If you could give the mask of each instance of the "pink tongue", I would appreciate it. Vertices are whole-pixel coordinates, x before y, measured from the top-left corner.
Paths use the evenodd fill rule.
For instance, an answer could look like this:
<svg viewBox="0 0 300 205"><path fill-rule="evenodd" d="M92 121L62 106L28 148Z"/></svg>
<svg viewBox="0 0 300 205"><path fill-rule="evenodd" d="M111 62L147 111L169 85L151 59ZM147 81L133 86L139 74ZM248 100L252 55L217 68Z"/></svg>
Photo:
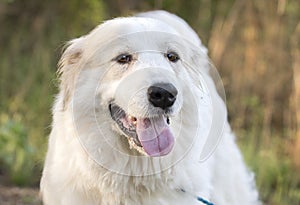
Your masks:
<svg viewBox="0 0 300 205"><path fill-rule="evenodd" d="M162 156L166 155L172 150L174 143L174 137L167 123L166 124L166 119L162 116L155 118L143 118L137 119L137 127L136 129L138 137L146 153L150 156Z"/></svg>

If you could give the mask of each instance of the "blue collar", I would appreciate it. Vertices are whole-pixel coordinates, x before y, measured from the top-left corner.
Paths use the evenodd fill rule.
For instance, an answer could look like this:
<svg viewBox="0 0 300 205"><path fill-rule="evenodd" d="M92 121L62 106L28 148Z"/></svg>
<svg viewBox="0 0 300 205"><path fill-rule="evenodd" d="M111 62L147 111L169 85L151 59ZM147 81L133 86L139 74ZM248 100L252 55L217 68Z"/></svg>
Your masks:
<svg viewBox="0 0 300 205"><path fill-rule="evenodd" d="M214 204L203 198L198 196L194 196L198 201L204 203L202 204L210 205L214 205ZM179 189L183 192L185 193L187 192L183 189Z"/></svg>

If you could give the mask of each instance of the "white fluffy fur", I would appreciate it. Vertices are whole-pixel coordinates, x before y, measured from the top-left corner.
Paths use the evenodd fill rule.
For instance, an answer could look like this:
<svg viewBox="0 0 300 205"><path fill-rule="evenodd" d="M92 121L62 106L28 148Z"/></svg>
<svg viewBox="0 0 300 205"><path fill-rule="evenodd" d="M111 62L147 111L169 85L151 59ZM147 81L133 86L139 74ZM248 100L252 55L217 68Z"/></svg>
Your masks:
<svg viewBox="0 0 300 205"><path fill-rule="evenodd" d="M53 110L53 124L41 184L41 193L45 205L150 205L201 204L194 196L200 196L218 205L255 205L260 204L254 182L253 174L247 170L228 123L226 122L221 141L208 160L199 163L199 158L204 141L210 129L214 129L212 122L212 106L200 99L205 89L201 85L201 76L208 79L208 62L205 49L196 34L183 20L176 16L163 11L157 11L140 14L136 17L118 18L105 22L87 35L71 41L64 53L60 62L61 84ZM174 149L169 155L159 158L133 158L128 155L121 154L112 147L125 153L133 152L109 115L108 102L113 99L123 108L134 116L147 117L155 115L155 110L148 104L143 88L158 82L170 82L175 85L179 92L171 118L171 128L175 134L176 140ZM123 52L135 53L136 62L130 64L126 69L111 60ZM177 50L183 61L175 64L170 63L163 54L171 48ZM224 102L219 99L217 105L226 113ZM117 173L116 170L120 170L126 174ZM171 41L179 39L175 44ZM103 164L112 169L106 169ZM182 37L188 41L180 40ZM202 50L198 53L195 49ZM212 84L209 80L205 83ZM200 130L195 130L197 125ZM179 158L183 159L175 163Z"/></svg>

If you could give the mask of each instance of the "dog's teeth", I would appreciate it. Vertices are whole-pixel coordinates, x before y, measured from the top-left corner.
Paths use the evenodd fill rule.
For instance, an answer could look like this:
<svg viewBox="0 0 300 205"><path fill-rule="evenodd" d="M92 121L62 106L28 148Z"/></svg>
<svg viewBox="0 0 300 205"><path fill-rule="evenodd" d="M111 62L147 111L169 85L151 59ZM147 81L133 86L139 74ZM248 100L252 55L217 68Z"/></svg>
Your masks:
<svg viewBox="0 0 300 205"><path fill-rule="evenodd" d="M137 120L136 117L130 116L129 114L128 118L135 126L137 124Z"/></svg>

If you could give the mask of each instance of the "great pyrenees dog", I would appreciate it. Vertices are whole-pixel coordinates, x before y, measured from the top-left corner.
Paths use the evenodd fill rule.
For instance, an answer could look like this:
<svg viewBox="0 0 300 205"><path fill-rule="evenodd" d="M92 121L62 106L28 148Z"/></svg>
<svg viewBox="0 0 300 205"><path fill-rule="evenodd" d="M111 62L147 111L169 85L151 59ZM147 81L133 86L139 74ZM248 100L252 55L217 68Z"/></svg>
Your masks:
<svg viewBox="0 0 300 205"><path fill-rule="evenodd" d="M254 176L246 167L227 120L224 91L220 80L207 55L207 51L196 34L183 19L164 11L154 11L139 14L132 17L118 18L106 21L86 35L71 41L67 45L59 63L60 87L53 109L53 122L45 164L41 181L41 194L45 205L198 205L203 204L214 205L255 205L260 204L254 180Z"/></svg>

